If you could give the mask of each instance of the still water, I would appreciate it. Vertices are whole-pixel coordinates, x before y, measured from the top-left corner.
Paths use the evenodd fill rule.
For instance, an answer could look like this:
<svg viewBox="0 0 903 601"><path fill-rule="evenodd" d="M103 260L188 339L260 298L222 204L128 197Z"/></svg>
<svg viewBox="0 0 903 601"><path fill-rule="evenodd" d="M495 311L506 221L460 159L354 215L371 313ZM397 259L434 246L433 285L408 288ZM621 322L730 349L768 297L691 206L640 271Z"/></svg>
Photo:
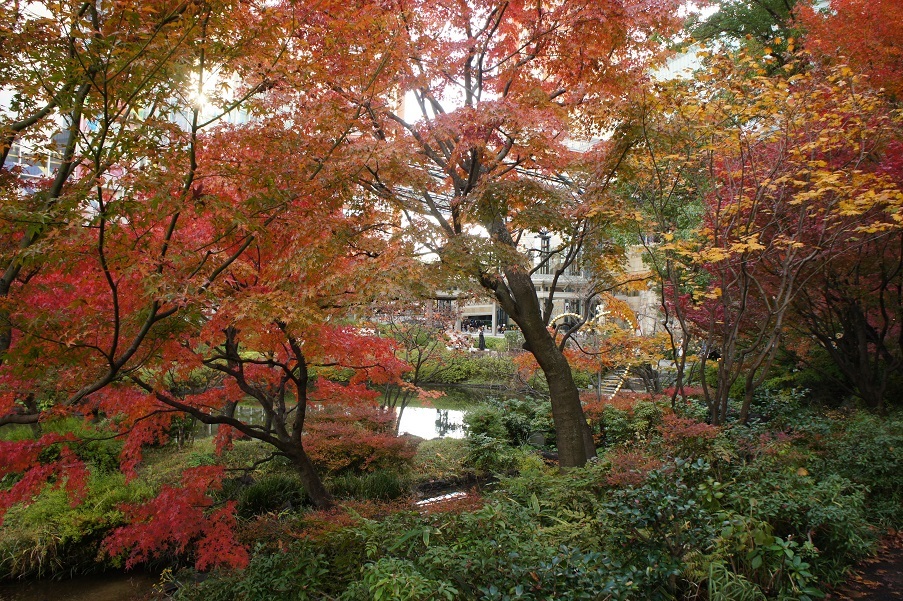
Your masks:
<svg viewBox="0 0 903 601"><path fill-rule="evenodd" d="M145 574L113 574L101 576L80 577L64 581L43 581L14 584L0 584L0 601L138 601L157 598L154 594L154 585L159 581L155 577Z"/></svg>
<svg viewBox="0 0 903 601"><path fill-rule="evenodd" d="M427 440L439 437L460 438L464 437L463 418L466 409L489 397L507 397L516 395L489 390L455 388L444 390L445 396L428 402L414 401L402 411L398 434L410 434ZM250 404L241 404L236 409L236 417L246 422L259 425L264 423L265 417L262 409L258 406ZM216 431L216 426L197 424L195 435L203 438L213 436Z"/></svg>
<svg viewBox="0 0 903 601"><path fill-rule="evenodd" d="M405 408L402 412L399 427L399 434L407 433L426 439L441 437L461 438L464 434L463 429L464 408L443 409L411 405ZM236 408L236 418L251 424L263 424L265 420L264 412L259 406L241 405ZM217 426L199 424L195 425L195 435L202 438L213 436L216 432Z"/></svg>
<svg viewBox="0 0 903 601"><path fill-rule="evenodd" d="M430 439L438 437L462 438L464 434L463 425L464 410L458 409L439 409L427 407L408 406L402 412L398 430L399 434L411 434L426 439Z"/></svg>

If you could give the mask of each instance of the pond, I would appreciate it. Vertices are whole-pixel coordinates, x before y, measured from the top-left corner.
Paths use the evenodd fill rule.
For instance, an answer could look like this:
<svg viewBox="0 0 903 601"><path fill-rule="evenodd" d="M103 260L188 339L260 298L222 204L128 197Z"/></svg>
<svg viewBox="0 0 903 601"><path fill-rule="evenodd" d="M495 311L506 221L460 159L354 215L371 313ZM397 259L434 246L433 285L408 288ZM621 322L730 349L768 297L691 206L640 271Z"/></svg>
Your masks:
<svg viewBox="0 0 903 601"><path fill-rule="evenodd" d="M428 440L439 437L463 438L464 434L463 418L467 409L491 397L500 398L516 397L517 395L510 392L478 388L455 388L434 389L443 391L445 396L427 402L414 401L403 410L399 426L399 434L411 434Z"/></svg>
<svg viewBox="0 0 903 601"><path fill-rule="evenodd" d="M409 434L426 439L441 437L460 438L464 437L463 420L465 411L471 406L491 397L514 397L513 393L486 389L464 388L439 388L446 396L426 402L414 400L402 411L398 434ZM263 410L259 406L251 404L241 404L236 409L236 417L252 424L263 424L265 419ZM217 426L198 424L194 435L202 438L214 436Z"/></svg>
<svg viewBox="0 0 903 601"><path fill-rule="evenodd" d="M130 574L116 573L102 576L80 577L63 581L33 581L21 583L8 583L0 584L0 601L136 601L154 598L154 585L158 582L158 578L144 573Z"/></svg>

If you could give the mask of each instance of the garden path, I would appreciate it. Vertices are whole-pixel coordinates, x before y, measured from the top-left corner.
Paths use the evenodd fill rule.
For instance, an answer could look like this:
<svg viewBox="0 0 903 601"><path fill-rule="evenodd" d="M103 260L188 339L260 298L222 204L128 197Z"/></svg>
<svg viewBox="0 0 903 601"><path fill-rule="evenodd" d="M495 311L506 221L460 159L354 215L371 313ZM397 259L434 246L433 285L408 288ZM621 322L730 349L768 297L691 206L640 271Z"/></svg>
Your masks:
<svg viewBox="0 0 903 601"><path fill-rule="evenodd" d="M858 564L851 574L851 579L828 595L826 599L842 601L903 601L903 531L896 531L888 535L882 542L878 553Z"/></svg>

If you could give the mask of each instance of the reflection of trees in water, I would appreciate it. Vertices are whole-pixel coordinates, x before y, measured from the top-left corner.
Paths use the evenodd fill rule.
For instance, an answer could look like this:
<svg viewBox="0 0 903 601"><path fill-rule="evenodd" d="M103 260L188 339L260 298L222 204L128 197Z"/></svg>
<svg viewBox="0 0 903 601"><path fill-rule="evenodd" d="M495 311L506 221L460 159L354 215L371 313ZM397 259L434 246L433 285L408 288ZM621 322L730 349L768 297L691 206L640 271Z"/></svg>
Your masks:
<svg viewBox="0 0 903 601"><path fill-rule="evenodd" d="M460 424L454 423L450 421L449 410L445 410L437 409L437 417L435 423L437 436L442 437L446 436L447 433L459 430L463 426Z"/></svg>
<svg viewBox="0 0 903 601"><path fill-rule="evenodd" d="M474 405L473 401L469 403L462 403L460 409L456 406L446 409L436 409L435 425L435 434L431 434L428 430L419 434L425 437L443 437L463 430L462 418L465 408ZM235 415L241 417L242 421L255 425L266 426L266 416L262 408L243 404L239 404L234 409ZM396 407L396 430L401 423L402 415L410 411L415 413L414 421L419 423L420 428L426 427L429 417L429 407ZM208 425L197 423L193 428L194 436L205 438L215 436L218 425ZM474 399L487 397L483 392L483 396L472 395L468 398ZM460 396L466 398L467 391ZM317 405L312 403L313 408Z"/></svg>

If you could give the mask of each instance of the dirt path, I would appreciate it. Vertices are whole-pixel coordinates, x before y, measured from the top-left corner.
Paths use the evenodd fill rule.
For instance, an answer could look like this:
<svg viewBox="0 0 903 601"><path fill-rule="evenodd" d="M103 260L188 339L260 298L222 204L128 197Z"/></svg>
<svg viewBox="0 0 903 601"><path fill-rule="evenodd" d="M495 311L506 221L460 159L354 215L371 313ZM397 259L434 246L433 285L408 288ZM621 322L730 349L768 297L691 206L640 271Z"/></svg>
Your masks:
<svg viewBox="0 0 903 601"><path fill-rule="evenodd" d="M860 563L851 574L851 579L828 595L826 599L854 601L903 601L903 532L899 531L891 534L884 540L878 554Z"/></svg>

